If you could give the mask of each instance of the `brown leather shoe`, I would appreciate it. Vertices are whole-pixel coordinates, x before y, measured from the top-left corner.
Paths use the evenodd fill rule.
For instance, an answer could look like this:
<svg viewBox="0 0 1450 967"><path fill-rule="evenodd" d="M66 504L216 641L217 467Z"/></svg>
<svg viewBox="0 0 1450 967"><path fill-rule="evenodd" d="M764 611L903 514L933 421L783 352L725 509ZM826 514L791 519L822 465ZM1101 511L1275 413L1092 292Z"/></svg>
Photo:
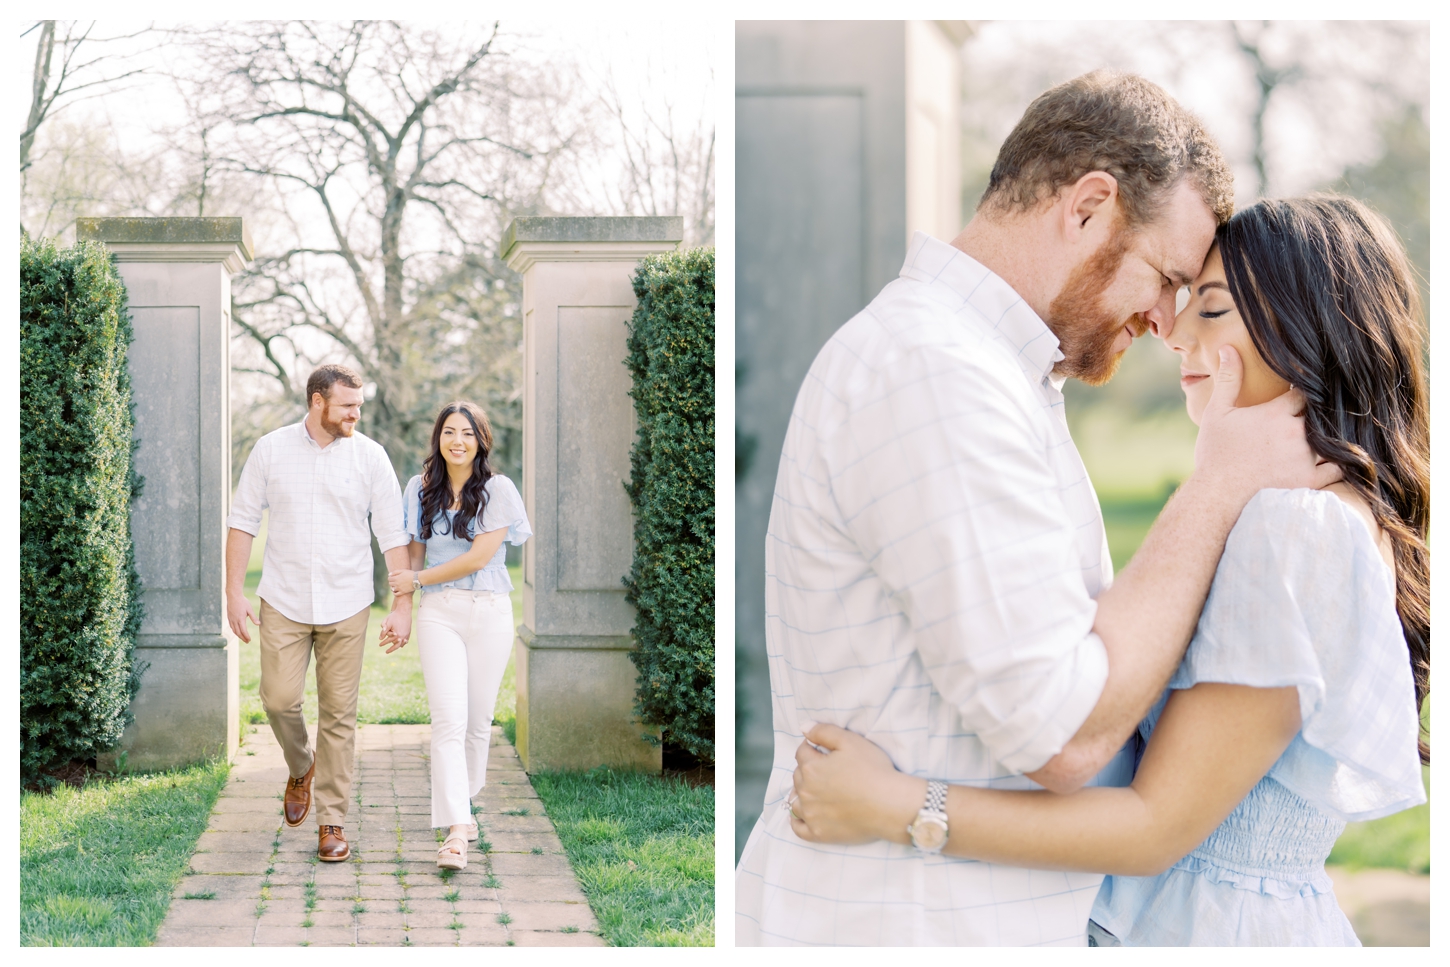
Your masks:
<svg viewBox="0 0 1450 967"><path fill-rule="evenodd" d="M312 782L316 763L315 757L307 772L301 777L288 779L283 798L284 812L284 820L287 826L296 827L302 824L310 812L312 801Z"/></svg>
<svg viewBox="0 0 1450 967"><path fill-rule="evenodd" d="M318 859L325 862L339 862L347 860L350 855L350 848L344 836L342 826L324 825L319 827L319 838Z"/></svg>

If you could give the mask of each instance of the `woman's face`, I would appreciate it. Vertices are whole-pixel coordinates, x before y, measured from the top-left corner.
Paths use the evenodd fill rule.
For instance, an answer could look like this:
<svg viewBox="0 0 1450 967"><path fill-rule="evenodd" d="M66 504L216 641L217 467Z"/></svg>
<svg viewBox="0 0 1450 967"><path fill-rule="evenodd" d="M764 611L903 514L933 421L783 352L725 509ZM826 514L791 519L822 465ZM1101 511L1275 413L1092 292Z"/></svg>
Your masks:
<svg viewBox="0 0 1450 967"><path fill-rule="evenodd" d="M478 451L479 444L471 424L463 413L453 413L446 418L440 435L439 445L442 456L450 466L458 467L471 466Z"/></svg>
<svg viewBox="0 0 1450 967"><path fill-rule="evenodd" d="M1188 413L1195 424L1199 424L1212 393L1219 366L1218 352L1222 346L1233 346L1243 361L1243 380L1235 405L1241 407L1259 404L1279 396L1290 388L1289 384L1270 369L1256 350L1238 310L1230 296L1219 252L1216 245L1211 251L1200 274L1190 285L1188 302L1176 317L1173 328L1164 343L1180 356L1181 385L1185 393Z"/></svg>

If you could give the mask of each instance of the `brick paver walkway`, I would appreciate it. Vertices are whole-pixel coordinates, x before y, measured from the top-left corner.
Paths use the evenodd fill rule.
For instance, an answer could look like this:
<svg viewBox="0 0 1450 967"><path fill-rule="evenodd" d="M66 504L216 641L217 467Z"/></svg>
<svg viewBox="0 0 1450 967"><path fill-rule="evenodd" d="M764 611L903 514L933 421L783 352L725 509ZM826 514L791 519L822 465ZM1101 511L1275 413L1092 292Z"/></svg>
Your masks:
<svg viewBox="0 0 1450 967"><path fill-rule="evenodd" d="M1365 869L1353 871L1331 865L1328 869L1340 907L1351 921L1356 933L1364 946L1430 946L1430 877L1391 869Z"/></svg>
<svg viewBox="0 0 1450 967"><path fill-rule="evenodd" d="M157 945L533 945L603 946L596 923L554 830L513 749L495 726L486 787L474 802L481 833L465 870L446 874L435 866L439 836L430 825L428 756L429 726L360 725L352 804L345 829L353 854L347 863L317 863L315 816L294 830L282 824L280 799L288 771L269 727L251 726L232 771L158 934Z"/></svg>

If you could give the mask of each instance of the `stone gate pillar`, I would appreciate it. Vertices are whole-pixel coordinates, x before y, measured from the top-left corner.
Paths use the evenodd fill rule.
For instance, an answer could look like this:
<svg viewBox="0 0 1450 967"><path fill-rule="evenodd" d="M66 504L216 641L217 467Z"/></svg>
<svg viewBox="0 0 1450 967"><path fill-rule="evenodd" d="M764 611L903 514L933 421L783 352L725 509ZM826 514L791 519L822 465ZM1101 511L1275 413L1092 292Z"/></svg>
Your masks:
<svg viewBox="0 0 1450 967"><path fill-rule="evenodd" d="M224 549L231 488L229 375L230 277L252 258L252 242L242 217L79 218L76 237L102 241L114 252L127 293L134 337L128 356L134 404L137 472L144 477L143 494L133 503L131 525L145 612L135 658L148 664L132 708L135 719L121 740L130 765L142 768L169 768L236 751L238 740L238 650L225 618Z"/></svg>
<svg viewBox="0 0 1450 967"><path fill-rule="evenodd" d="M632 565L633 513L625 490L636 426L626 365L626 324L636 305L631 282L637 261L648 254L675 249L683 237L683 218L671 217L527 217L514 220L502 240L502 257L524 280L524 498L535 535L523 547L523 621L516 641L517 747L527 770L588 769L602 764L616 768L660 771L662 751L641 738L645 730L632 713L636 672L630 657L634 613L620 584Z"/></svg>

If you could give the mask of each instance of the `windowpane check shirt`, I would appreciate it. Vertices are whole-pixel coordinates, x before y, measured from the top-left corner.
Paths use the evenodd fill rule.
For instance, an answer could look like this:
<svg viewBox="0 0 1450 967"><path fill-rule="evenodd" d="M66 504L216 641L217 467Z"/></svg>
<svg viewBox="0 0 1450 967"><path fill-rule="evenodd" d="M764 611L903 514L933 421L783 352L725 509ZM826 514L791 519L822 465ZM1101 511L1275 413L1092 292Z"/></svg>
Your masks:
<svg viewBox="0 0 1450 967"><path fill-rule="evenodd" d="M382 551L407 545L400 486L384 447L360 433L334 439L326 448L319 447L301 422L275 430L258 440L243 469L227 525L255 536L259 531L263 509L269 509L269 525L258 595L288 618L303 624L328 625L356 614L374 601L368 517Z"/></svg>
<svg viewBox="0 0 1450 967"><path fill-rule="evenodd" d="M827 722L861 733L884 748L900 770L925 778L992 788L1038 788L1021 773L1042 767L1073 736L1097 702L1108 673L1105 647L1092 630L1096 596L1111 580L1111 566L1098 501L1068 431L1055 363L1062 358L1055 335L1005 281L957 249L917 232L899 277L832 337L816 358L796 399L781 458L766 547L766 634L773 695L775 757L763 811L737 869L737 944L960 945L1085 944L1088 915L1102 878L1096 874L1033 871L939 856L884 841L857 846L811 845L794 836L781 802L789 791L803 721ZM1131 780L1132 752L1125 749L1095 782L1121 786Z"/></svg>

